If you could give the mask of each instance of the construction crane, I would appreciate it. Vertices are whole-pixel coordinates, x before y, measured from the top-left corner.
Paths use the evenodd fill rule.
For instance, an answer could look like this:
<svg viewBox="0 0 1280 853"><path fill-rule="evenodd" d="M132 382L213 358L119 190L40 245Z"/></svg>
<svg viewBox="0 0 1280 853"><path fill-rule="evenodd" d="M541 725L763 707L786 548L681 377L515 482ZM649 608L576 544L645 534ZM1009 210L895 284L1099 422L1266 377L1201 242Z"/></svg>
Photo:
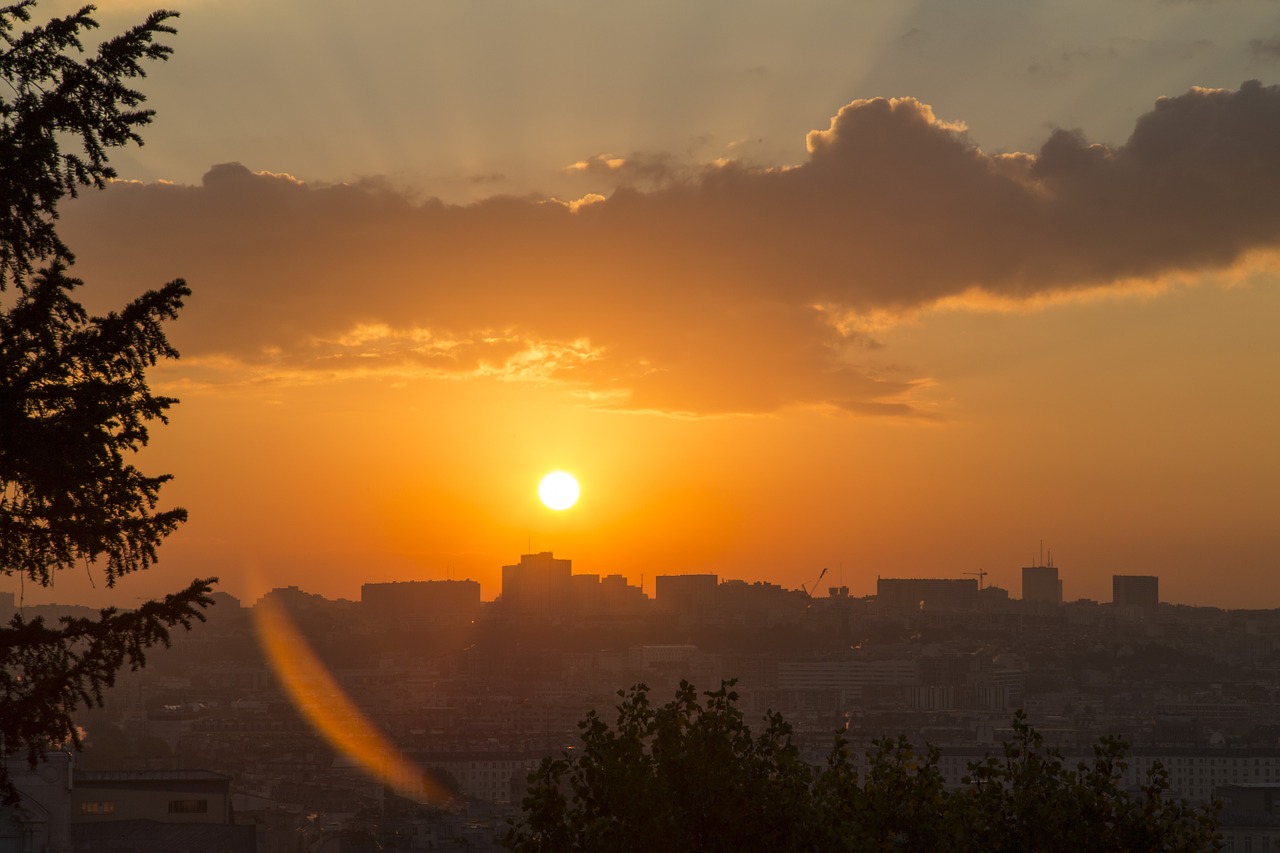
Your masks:
<svg viewBox="0 0 1280 853"><path fill-rule="evenodd" d="M824 567L809 589L802 583L802 589L808 598L812 598L812 592L816 590L819 583L828 571L828 567Z"/></svg>
<svg viewBox="0 0 1280 853"><path fill-rule="evenodd" d="M983 589L983 580L988 574L985 570L981 569L975 572L965 572L962 574L973 576L977 576L979 580L979 589Z"/></svg>

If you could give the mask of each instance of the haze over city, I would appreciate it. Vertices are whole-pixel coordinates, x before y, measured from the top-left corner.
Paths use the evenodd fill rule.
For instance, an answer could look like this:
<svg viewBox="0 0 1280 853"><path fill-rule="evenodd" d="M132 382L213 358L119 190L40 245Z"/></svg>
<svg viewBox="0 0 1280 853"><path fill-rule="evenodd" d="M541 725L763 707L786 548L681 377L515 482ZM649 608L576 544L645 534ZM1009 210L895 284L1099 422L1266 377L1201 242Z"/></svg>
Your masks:
<svg viewBox="0 0 1280 853"><path fill-rule="evenodd" d="M67 572L49 589L24 588L25 600L106 603L167 592L194 576L219 575L220 589L249 601L280 585L355 599L363 582L474 578L492 599L502 568L523 553L553 551L584 572L624 574L632 584L686 571L800 587L825 567L856 596L875 592L876 577L955 577L985 569L988 582L1017 591L1020 571L1050 547L1068 598L1110 599L1112 575L1159 575L1162 600L1229 607L1279 607L1280 479L1280 255L1280 32L1274 2L764 3L241 2L181 1L174 57L141 83L158 115L142 146L112 154L122 180L65 205L60 230L77 257L85 304L102 312L178 276L194 293L169 332L183 357L152 372L154 389L181 398L141 459L143 469L175 474L161 500L191 511L152 571L125 578L114 596ZM574 474L582 494L564 511L538 501L538 481L556 468ZM103 5L103 32L123 30L152 6L134 1ZM50 15L79 4L42 3Z"/></svg>

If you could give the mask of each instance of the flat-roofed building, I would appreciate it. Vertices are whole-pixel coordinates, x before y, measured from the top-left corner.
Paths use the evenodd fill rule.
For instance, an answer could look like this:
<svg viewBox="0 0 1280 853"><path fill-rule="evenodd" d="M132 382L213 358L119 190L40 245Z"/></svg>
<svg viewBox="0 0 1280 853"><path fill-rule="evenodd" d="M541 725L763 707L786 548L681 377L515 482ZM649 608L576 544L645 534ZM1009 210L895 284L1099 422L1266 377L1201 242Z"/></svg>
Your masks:
<svg viewBox="0 0 1280 853"><path fill-rule="evenodd" d="M428 621L435 622L469 621L477 617L481 607L481 585L473 580L429 580L362 584L361 603L367 613L377 618L388 620Z"/></svg>
<svg viewBox="0 0 1280 853"><path fill-rule="evenodd" d="M566 615L572 598L571 559L556 559L550 551L521 555L519 564L502 566L502 606L510 615L527 617L548 618Z"/></svg>
<svg viewBox="0 0 1280 853"><path fill-rule="evenodd" d="M1022 601L1053 605L1063 604L1063 586L1056 566L1040 566L1022 567Z"/></svg>
<svg viewBox="0 0 1280 853"><path fill-rule="evenodd" d="M175 823L231 823L230 777L207 770L145 770L91 771L75 770L72 792L71 822L96 822L134 820L151 820Z"/></svg>
<svg viewBox="0 0 1280 853"><path fill-rule="evenodd" d="M681 575L658 575L655 580L655 605L660 610L677 614L686 619L695 619L711 611L715 607L718 584L718 576L714 574L683 574Z"/></svg>
<svg viewBox="0 0 1280 853"><path fill-rule="evenodd" d="M971 611L978 608L978 581L972 578L958 579L918 578L877 578L877 607L882 613L907 614L923 611Z"/></svg>
<svg viewBox="0 0 1280 853"><path fill-rule="evenodd" d="M1151 620L1157 618L1159 597L1157 576L1113 575L1113 607L1123 617L1139 620Z"/></svg>

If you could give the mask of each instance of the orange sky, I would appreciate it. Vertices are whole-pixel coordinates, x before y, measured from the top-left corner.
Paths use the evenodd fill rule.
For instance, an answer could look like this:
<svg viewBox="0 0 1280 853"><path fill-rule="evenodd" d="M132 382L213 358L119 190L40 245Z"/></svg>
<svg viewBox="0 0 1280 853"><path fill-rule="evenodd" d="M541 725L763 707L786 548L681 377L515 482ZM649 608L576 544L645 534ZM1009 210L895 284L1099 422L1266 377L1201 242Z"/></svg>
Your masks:
<svg viewBox="0 0 1280 853"><path fill-rule="evenodd" d="M633 129L607 109L593 127L578 113L606 95L586 82L578 105L555 86L556 64L530 66L532 101L506 102L490 91L489 66L468 82L476 102L434 115L473 144L457 159L404 103L352 124L287 75L262 74L240 112L182 61L185 40L198 61L238 13L236 4L209 0L184 9L174 76L191 86L189 103L159 84L158 147L127 152L122 182L65 207L63 225L90 308L107 311L142 289L182 275L195 293L171 333L184 358L155 371L155 386L182 399L145 454L144 468L174 472L164 500L188 507L192 520L165 544L157 570L123 583L118 603L216 573L224 590L249 600L280 584L356 599L363 581L473 577L496 596L500 567L531 547L573 559L576 571L644 576L695 571L799 587L826 566L856 594L872 593L876 575L957 577L980 568L1018 596L1019 572L1045 542L1061 569L1066 597L1109 600L1111 573L1159 574L1164 600L1232 606L1280 606L1280 450L1280 287L1280 87L1216 78L1276 75L1268 40L1232 28L1193 50L1205 88L1142 89L1142 79L1168 81L1187 55L1133 47L1123 87L1103 89L1105 54L1070 52L1040 28L1069 7L1045 2L1021 28L1039 65L994 35L988 55L1016 67L1003 111L993 90L972 102L947 86L946 13L923 6L906 20L879 9L881 69L843 68L821 50L762 48L754 102L692 61L697 48L657 31L645 36L674 50L671 66L705 85L702 113L673 78L648 82L670 102L649 103L626 51L613 61L633 100ZM1096 43L1117 50L1126 32L1191 46L1198 12L1180 5L1169 24L1097 21ZM577 474L584 492L576 508L557 514L537 504L537 479L555 467ZM715 44L728 65L751 70L747 38L769 22L748 17ZM796 62L813 70L829 100L795 127ZM262 99L312 118L329 110L325 130L288 132ZM85 597L83 578L60 578L54 591L24 590L28 601ZM727 144L728 116L763 114L748 143ZM418 158L434 152L438 166L494 180L428 180ZM506 110L511 139L481 122L487 92ZM928 105L931 90L974 115ZM508 169L525 148L548 160ZM684 138L714 126L704 145L676 146ZM911 66L922 38L938 51ZM970 27L999 7L976 5ZM1091 116L1110 134L1101 141L1088 130ZM197 139L182 156L175 133ZM796 37L821 38L813 21ZM349 38L375 38L363 23Z"/></svg>

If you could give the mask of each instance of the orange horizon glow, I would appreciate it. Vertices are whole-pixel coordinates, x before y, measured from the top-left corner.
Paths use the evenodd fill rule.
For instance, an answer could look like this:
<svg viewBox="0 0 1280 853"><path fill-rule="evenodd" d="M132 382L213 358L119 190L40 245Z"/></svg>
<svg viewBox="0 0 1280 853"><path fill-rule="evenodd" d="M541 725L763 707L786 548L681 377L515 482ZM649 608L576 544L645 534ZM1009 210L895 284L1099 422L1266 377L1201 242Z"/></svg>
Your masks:
<svg viewBox="0 0 1280 853"><path fill-rule="evenodd" d="M876 577L958 577L981 566L1013 592L1035 542L1053 542L1069 597L1107 598L1111 573L1157 574L1170 601L1235 606L1277 604L1275 507L1280 505L1279 195L1280 91L1239 49L1265 17L1261 6L1228 17L1185 3L1176 23L1095 8L1090 15L993 16L1011 30L943 26L936 7L833 3L798 15L754 19L688 14L680 40L640 9L627 46L587 36L616 32L619 11L605 4L562 17L532 5L492 23L467 4L400 4L392 11L306 18L312 35L259 25L261 15L292 21L292 8L201 3L174 39L175 56L143 86L157 112L145 146L112 152L122 179L67 203L59 222L91 312L113 311L143 288L183 275L194 292L169 332L182 358L151 373L155 391L181 399L140 460L144 473L173 473L159 500L191 515L161 551L161 571L123 580L118 595L163 595L179 579L217 574L224 592L249 600L289 584L332 598L358 599L362 582L473 578L489 601L500 594L501 568L526 552L552 551L580 572L650 579L660 574L702 573L799 589L827 565L856 596L874 594ZM1084 53L1053 61L1070 22L1094 34L1145 27L1152 46L1178 28L1216 33L1197 63L1131 44L1101 64ZM539 501L534 484L554 465L583 475L579 500ZM112 601L70 572L57 589L26 591L27 599ZM550 63L530 59L572 19L577 49ZM303 46L305 75L261 73ZM316 79L340 83L351 102L315 101ZM953 70L985 38L979 79ZM586 55L631 73L580 76ZM331 32L352 52L314 52ZM513 35L496 53L484 41Z"/></svg>

